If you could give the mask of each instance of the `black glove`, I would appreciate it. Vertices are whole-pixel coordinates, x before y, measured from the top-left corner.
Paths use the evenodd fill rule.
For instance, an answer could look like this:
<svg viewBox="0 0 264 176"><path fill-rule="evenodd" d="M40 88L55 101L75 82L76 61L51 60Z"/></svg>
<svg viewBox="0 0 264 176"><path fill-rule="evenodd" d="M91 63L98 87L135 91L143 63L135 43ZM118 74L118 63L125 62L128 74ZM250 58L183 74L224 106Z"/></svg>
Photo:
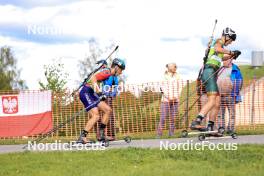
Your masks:
<svg viewBox="0 0 264 176"><path fill-rule="evenodd" d="M96 63L98 66L99 64L106 65L108 64L106 60L103 59L98 61Z"/></svg>
<svg viewBox="0 0 264 176"><path fill-rule="evenodd" d="M107 98L108 97L104 94L100 92L101 93L97 93L97 94L99 97L100 101L105 101Z"/></svg>
<svg viewBox="0 0 264 176"><path fill-rule="evenodd" d="M237 50L233 51L234 55L233 54L233 59L236 60L239 56L240 54L241 56L241 51Z"/></svg>

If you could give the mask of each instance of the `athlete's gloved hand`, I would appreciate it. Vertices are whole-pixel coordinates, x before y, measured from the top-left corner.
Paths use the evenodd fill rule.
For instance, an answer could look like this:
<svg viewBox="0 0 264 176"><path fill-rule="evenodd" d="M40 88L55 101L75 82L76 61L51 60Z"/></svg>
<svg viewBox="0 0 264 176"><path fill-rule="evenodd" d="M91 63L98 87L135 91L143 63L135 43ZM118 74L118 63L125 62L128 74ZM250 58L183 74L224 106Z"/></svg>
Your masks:
<svg viewBox="0 0 264 176"><path fill-rule="evenodd" d="M108 97L104 94L100 92L101 93L97 93L97 94L99 97L100 101L105 101L107 98Z"/></svg>
<svg viewBox="0 0 264 176"><path fill-rule="evenodd" d="M240 54L241 56L241 51L237 50L233 51L234 55L233 53L233 59L236 60L239 56Z"/></svg>
<svg viewBox="0 0 264 176"><path fill-rule="evenodd" d="M96 63L98 66L99 64L106 65L108 64L106 60L103 59L98 61Z"/></svg>

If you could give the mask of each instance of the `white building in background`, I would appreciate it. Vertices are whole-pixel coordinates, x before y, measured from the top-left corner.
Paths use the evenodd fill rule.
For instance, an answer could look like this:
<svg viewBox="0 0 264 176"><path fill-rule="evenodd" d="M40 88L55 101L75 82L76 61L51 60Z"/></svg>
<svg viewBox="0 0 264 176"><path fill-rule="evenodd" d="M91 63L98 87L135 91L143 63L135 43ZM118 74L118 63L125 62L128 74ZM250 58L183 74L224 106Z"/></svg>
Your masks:
<svg viewBox="0 0 264 176"><path fill-rule="evenodd" d="M252 51L251 56L251 65L256 68L263 66L263 55L264 57L263 51Z"/></svg>

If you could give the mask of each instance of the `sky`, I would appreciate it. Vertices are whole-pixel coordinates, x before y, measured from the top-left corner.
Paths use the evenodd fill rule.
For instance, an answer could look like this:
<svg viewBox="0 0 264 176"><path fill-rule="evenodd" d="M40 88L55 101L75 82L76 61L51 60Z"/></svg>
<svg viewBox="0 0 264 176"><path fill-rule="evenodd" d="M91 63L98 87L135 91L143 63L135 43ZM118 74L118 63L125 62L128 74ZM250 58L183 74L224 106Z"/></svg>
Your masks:
<svg viewBox="0 0 264 176"><path fill-rule="evenodd" d="M113 43L120 46L114 57L125 58L127 65L125 72L127 79L127 84L135 84L160 81L164 72L166 63L175 62L182 79L195 79L201 66L207 42L212 34L215 19L218 20L214 36L219 38L224 27L230 27L237 32L237 40L229 48L241 50L242 54L237 62L251 62L251 51L264 51L264 31L262 15L263 7L260 0L246 0L242 1L228 0L217 1L213 0L186 0L182 1L174 0L40 0L36 1L30 0L0 0L0 47L9 45L18 61L18 67L22 69L21 78L25 80L28 87L33 90L39 89L38 80L44 80L44 64L52 64L52 59L58 59L65 64L65 71L69 73L68 87L72 89L78 86L75 80L80 80L78 62L89 55L89 39L96 39L103 49ZM104 53L103 57L107 57L108 53Z"/></svg>

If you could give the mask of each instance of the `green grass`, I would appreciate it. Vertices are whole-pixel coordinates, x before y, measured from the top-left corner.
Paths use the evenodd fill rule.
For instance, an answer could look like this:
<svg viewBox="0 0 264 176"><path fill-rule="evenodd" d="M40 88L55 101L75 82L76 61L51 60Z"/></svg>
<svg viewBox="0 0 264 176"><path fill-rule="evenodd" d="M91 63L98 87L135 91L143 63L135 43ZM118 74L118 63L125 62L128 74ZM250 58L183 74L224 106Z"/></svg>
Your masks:
<svg viewBox="0 0 264 176"><path fill-rule="evenodd" d="M264 176L264 145L239 145L237 151L212 151L208 150L202 151L184 151L149 149L142 149L132 148L115 150L99 151L73 152L48 152L38 153L32 152L5 154L0 154L0 175L11 176L29 176L34 175L38 176L47 175L51 176L55 175L57 176L61 175L65 176L70 175L79 175L77 176L88 175L95 176L102 175L113 176L124 176L129 175L133 176L164 175L169 176L173 175L190 176L196 175L199 176L219 176L231 175L248 176Z"/></svg>
<svg viewBox="0 0 264 176"><path fill-rule="evenodd" d="M264 76L264 68L263 66L258 68L259 69L255 69L251 66L247 65L242 65L244 66L239 66L240 69L242 73L243 77L245 81L256 79L258 79Z"/></svg>
<svg viewBox="0 0 264 176"><path fill-rule="evenodd" d="M244 88L245 88L251 84L249 83L253 83L253 80L257 80L263 77L264 75L264 68L263 66L258 68L259 69L255 69L251 66L246 65L244 66L239 66L240 69L242 73L244 82L243 87Z"/></svg>

